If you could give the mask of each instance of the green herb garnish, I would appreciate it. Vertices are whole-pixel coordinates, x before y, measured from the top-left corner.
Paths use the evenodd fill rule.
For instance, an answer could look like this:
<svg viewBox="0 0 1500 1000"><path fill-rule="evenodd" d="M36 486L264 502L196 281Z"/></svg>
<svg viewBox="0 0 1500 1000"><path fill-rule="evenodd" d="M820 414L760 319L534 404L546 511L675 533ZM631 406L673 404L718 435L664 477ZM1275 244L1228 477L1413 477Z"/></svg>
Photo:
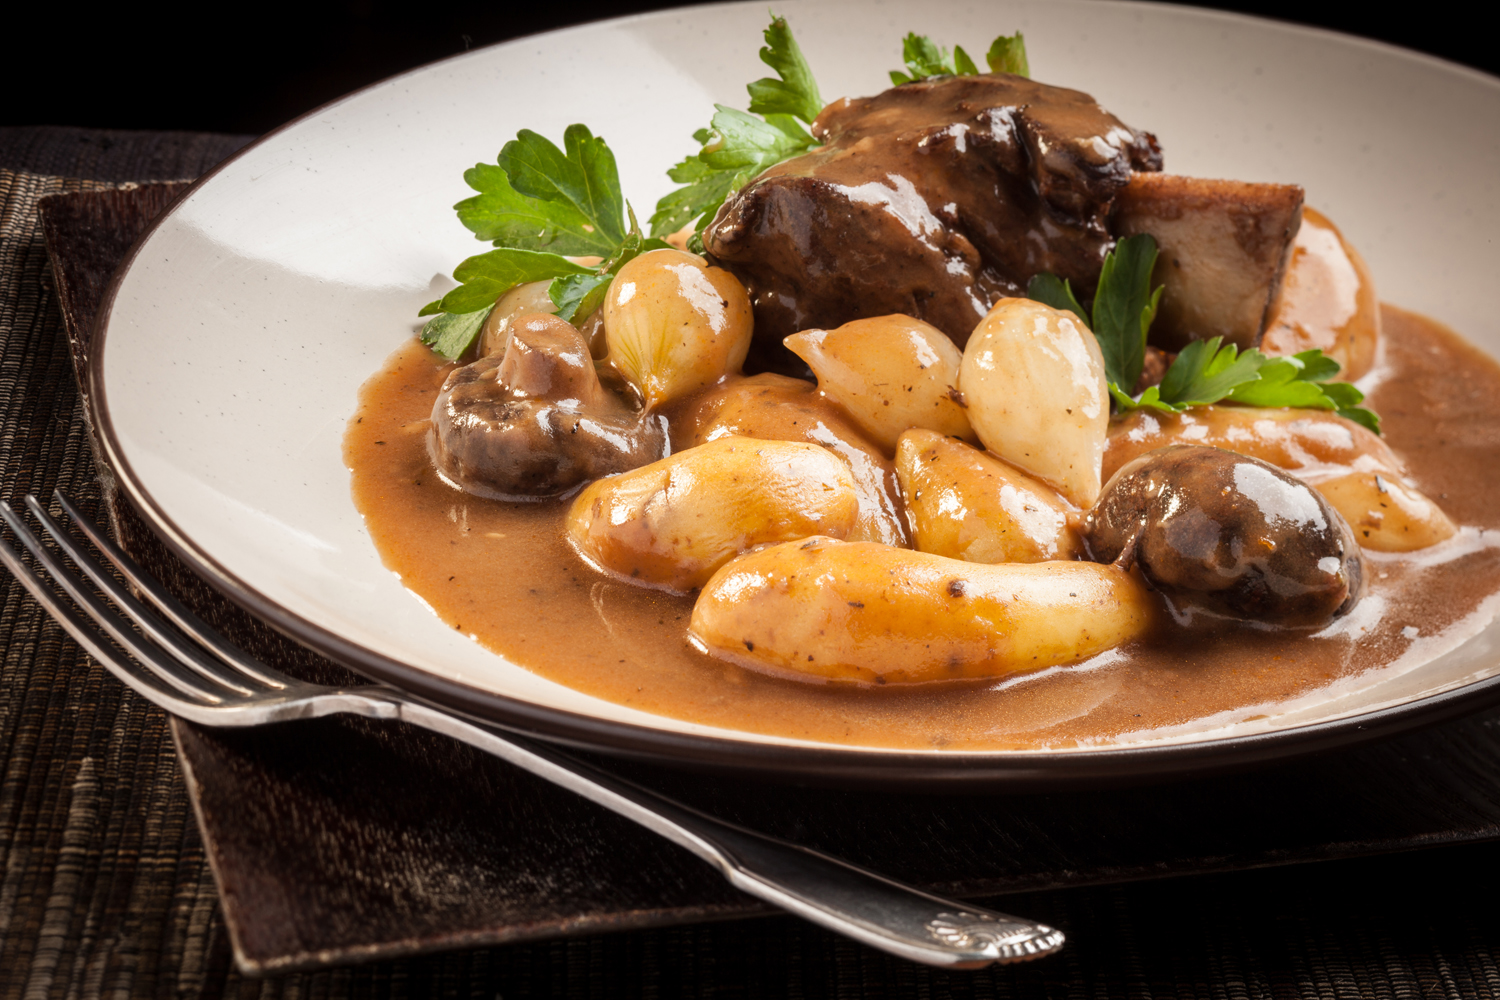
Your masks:
<svg viewBox="0 0 1500 1000"><path fill-rule="evenodd" d="M980 74L972 58L960 46L955 46L952 54L937 45L928 36L909 33L903 41L903 59L907 72L891 71L890 80L896 85L942 76L971 76ZM1023 34L1018 31L1014 36L998 36L992 43L985 57L991 72L1004 72L1029 77L1029 68Z"/></svg>
<svg viewBox="0 0 1500 1000"><path fill-rule="evenodd" d="M1253 406L1284 406L1329 409L1377 434L1381 433L1380 417L1373 411L1358 405L1364 398L1363 393L1350 383L1327 381L1340 371L1340 364L1316 348L1292 356L1268 358L1257 351L1250 351L1265 360L1258 369L1259 379L1236 387L1228 397L1230 401Z"/></svg>
<svg viewBox="0 0 1500 1000"><path fill-rule="evenodd" d="M787 114L809 123L822 111L823 103L814 77L784 18L774 18L763 34L766 44L759 52L760 59L776 71L780 79L762 78L747 85L750 98L749 111L762 115Z"/></svg>
<svg viewBox="0 0 1500 1000"><path fill-rule="evenodd" d="M816 141L799 122L811 124L824 105L811 71L784 18L775 17L764 33L765 44L759 57L778 74L779 79L762 78L746 86L751 99L748 113L718 105L709 127L693 134L702 149L669 170L667 175L681 187L661 199L649 221L652 237L670 235L691 222L695 230L688 247L701 252L701 234L727 198L763 171L816 145Z"/></svg>
<svg viewBox="0 0 1500 1000"><path fill-rule="evenodd" d="M709 127L693 134L702 149L668 170L669 178L681 186L661 199L649 221L652 237L668 236L691 224L694 230L687 247L697 253L703 250L701 234L728 198L765 170L818 144L807 130L824 105L812 73L784 18L775 17L764 33L765 44L759 58L776 72L778 78L764 77L746 86L750 96L748 113L718 105ZM939 75L978 75L975 63L960 46L950 55L925 37L912 33L903 42L903 56L912 75L893 73L891 78L897 83ZM1029 75L1023 36L1018 32L1013 36L1000 36L992 44L986 57L991 71Z"/></svg>
<svg viewBox="0 0 1500 1000"><path fill-rule="evenodd" d="M992 43L986 57L987 64L992 72L1003 72L1030 78L1029 63L1023 34L1019 30L1012 36L999 35Z"/></svg>
<svg viewBox="0 0 1500 1000"><path fill-rule="evenodd" d="M624 262L646 250L667 247L664 242L645 238L622 195L615 158L605 142L577 123L565 129L563 150L537 133L525 129L503 147L495 164L479 164L464 173L464 180L479 194L454 205L460 221L480 239L493 242L498 249L466 259L453 272L460 286L423 308L418 315L435 317L424 326L420 339L446 358L455 359L470 347L498 298L519 284L552 278L548 293L562 318L573 323L597 310L610 281ZM598 267L581 266L564 255L605 257Z"/></svg>
<svg viewBox="0 0 1500 1000"><path fill-rule="evenodd" d="M1148 408L1171 413L1224 401L1254 406L1327 409L1380 434L1380 418L1371 410L1358 406L1364 395L1351 384L1327 381L1340 371L1339 363L1315 349L1287 357L1270 357L1253 348L1242 352L1219 337L1191 342L1175 358L1159 383L1132 397L1126 390L1139 380L1144 364L1147 336L1162 294L1162 286L1152 290L1150 281L1158 251L1153 237L1143 234L1122 239L1105 259L1090 316L1078 301L1067 281L1049 273L1036 275L1028 285L1028 296L1058 309L1071 311L1095 332L1104 359L1109 392L1119 412Z"/></svg>

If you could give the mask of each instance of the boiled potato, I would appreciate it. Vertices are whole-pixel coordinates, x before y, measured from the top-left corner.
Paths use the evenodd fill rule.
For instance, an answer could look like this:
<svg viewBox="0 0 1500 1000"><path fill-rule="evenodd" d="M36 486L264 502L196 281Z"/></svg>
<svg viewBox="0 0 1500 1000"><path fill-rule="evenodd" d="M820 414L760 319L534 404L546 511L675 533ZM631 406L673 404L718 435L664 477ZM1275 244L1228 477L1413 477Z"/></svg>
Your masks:
<svg viewBox="0 0 1500 1000"><path fill-rule="evenodd" d="M847 462L859 490L861 514L859 526L849 538L905 546L907 539L894 469L879 447L869 440L841 409L819 393L811 382L770 373L726 379L720 384L665 411L672 429L672 446L679 451L732 434L766 440L807 441L829 449Z"/></svg>
<svg viewBox="0 0 1500 1000"><path fill-rule="evenodd" d="M611 575L636 583L682 593L702 585L729 559L752 546L820 535L844 537L858 524L859 500L847 465L831 452L814 444L731 437L716 440L622 474L593 482L576 497L565 520L568 539L583 559Z"/></svg>
<svg viewBox="0 0 1500 1000"><path fill-rule="evenodd" d="M705 586L691 614L690 639L710 655L747 666L843 682L899 684L1000 676L1079 661L1142 635L1155 619L1155 598L1131 574L1110 565L1069 561L984 565L870 543L850 543L819 537L758 549L729 562Z"/></svg>
<svg viewBox="0 0 1500 1000"><path fill-rule="evenodd" d="M1452 537L1457 529L1449 518L1432 500L1391 474L1374 472L1354 472L1349 474L1315 482L1314 486L1350 525L1361 547L1377 551L1406 552L1424 548Z"/></svg>
<svg viewBox="0 0 1500 1000"><path fill-rule="evenodd" d="M1291 355L1317 347L1343 366L1339 378L1353 381L1368 372L1375 362L1381 330L1380 307L1369 269L1357 251L1346 242L1336 226L1320 213L1304 206L1301 227L1297 232L1278 299L1269 316L1260 348L1269 355Z"/></svg>
<svg viewBox="0 0 1500 1000"><path fill-rule="evenodd" d="M914 547L922 551L977 563L1028 562L1072 558L1082 550L1081 542L1073 522L1077 512L1051 488L998 459L957 440L929 430L913 429L901 436L897 449L896 468L912 527Z"/></svg>
<svg viewBox="0 0 1500 1000"><path fill-rule="evenodd" d="M977 441L963 408L955 399L962 353L945 333L924 322L901 314L852 321L832 330L807 330L785 337L784 344L811 367L821 391L845 409L861 428L889 454L907 428L920 427Z"/></svg>
<svg viewBox="0 0 1500 1000"><path fill-rule="evenodd" d="M753 324L749 297L740 281L724 269L709 266L703 258L680 250L662 249L642 254L624 264L609 287L603 308L609 362L639 391L648 408L707 387L727 374L738 372L749 348Z"/></svg>
<svg viewBox="0 0 1500 1000"><path fill-rule="evenodd" d="M1091 507L1101 488L1101 466L1111 410L1102 355L1096 338L1076 316L1028 299L1001 298L979 324L965 347L959 381L971 424L987 450L1049 484L1079 507Z"/></svg>
<svg viewBox="0 0 1500 1000"><path fill-rule="evenodd" d="M1207 445L1255 457L1310 481L1320 473L1337 475L1349 471L1384 471L1399 475L1403 465L1390 449L1377 435L1327 410L1230 406L1205 406L1172 415L1143 409L1135 411L1111 425L1103 466L1106 479L1134 459L1149 452L1174 444Z"/></svg>

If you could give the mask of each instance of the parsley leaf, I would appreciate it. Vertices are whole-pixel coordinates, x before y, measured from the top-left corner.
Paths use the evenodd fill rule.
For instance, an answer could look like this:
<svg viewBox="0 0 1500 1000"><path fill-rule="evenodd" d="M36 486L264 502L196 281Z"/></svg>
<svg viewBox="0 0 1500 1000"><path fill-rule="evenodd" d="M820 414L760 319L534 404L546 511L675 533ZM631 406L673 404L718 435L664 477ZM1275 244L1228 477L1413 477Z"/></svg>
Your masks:
<svg viewBox="0 0 1500 1000"><path fill-rule="evenodd" d="M1285 406L1334 410L1336 414L1361 425L1376 434L1380 433L1380 418L1375 412L1358 405L1364 398L1363 393L1350 383L1327 381L1340 371L1339 363L1323 354L1321 350L1313 349L1289 357L1267 358L1259 371L1260 380L1236 388L1229 396L1230 401L1256 406Z"/></svg>
<svg viewBox="0 0 1500 1000"><path fill-rule="evenodd" d="M507 174L512 186L518 193L550 203L556 211L573 214L580 219L597 252L608 253L624 239L624 205L614 156L604 141L593 136L585 125L569 125L564 134L565 152L535 132L523 130L502 148L497 164Z"/></svg>
<svg viewBox="0 0 1500 1000"><path fill-rule="evenodd" d="M991 72L1003 72L1030 78L1029 65L1023 34L1018 30L1013 36L999 35L992 43L986 55L986 61Z"/></svg>
<svg viewBox="0 0 1500 1000"><path fill-rule="evenodd" d="M1173 409L1178 410L1219 402L1239 387L1258 381L1260 368L1269 359L1254 349L1241 353L1234 344L1224 344L1221 336L1206 340L1196 340L1187 345L1167 370L1159 387L1159 397Z"/></svg>
<svg viewBox="0 0 1500 1000"><path fill-rule="evenodd" d="M1379 416L1359 405L1364 395L1352 384L1327 381L1340 371L1339 363L1316 349L1285 357L1270 357L1253 348L1242 352L1219 337L1191 342L1175 358L1158 384L1133 397L1122 387L1134 387L1142 372L1147 334L1159 306L1162 288L1150 289L1151 277L1157 255L1156 243L1148 234L1121 239L1104 262L1091 314L1084 311L1067 281L1049 273L1036 274L1028 285L1028 297L1060 310L1069 310L1090 326L1099 342L1105 365L1108 390L1119 412L1147 408L1171 413L1223 401L1254 406L1329 409L1379 434Z"/></svg>
<svg viewBox="0 0 1500 1000"><path fill-rule="evenodd" d="M1143 369L1147 333L1157 311L1163 286L1150 290L1150 279L1158 253L1154 238L1145 233L1120 240L1104 261L1093 306L1093 328L1104 355L1107 377L1123 388L1133 388Z"/></svg>
<svg viewBox="0 0 1500 1000"><path fill-rule="evenodd" d="M598 255L603 241L599 239L592 224L568 206L522 195L513 188L505 171L495 164L478 164L464 173L464 180L480 194L460 202L454 206L460 220L478 239L491 242L497 246L574 255Z"/></svg>
<svg viewBox="0 0 1500 1000"><path fill-rule="evenodd" d="M669 244L659 240L646 238L641 232L633 211L629 211L631 228L614 254L595 269L583 274L571 274L555 278L548 289L549 297L558 308L557 316L574 323L589 316L602 305L608 286L623 265L640 254L654 249L670 249Z"/></svg>
<svg viewBox="0 0 1500 1000"><path fill-rule="evenodd" d="M425 324L420 335L421 341L437 353L449 359L455 359L465 351L478 335L484 323L495 306L491 303L488 307L466 313L442 313Z"/></svg>
<svg viewBox="0 0 1500 1000"><path fill-rule="evenodd" d="M895 85L941 76L978 75L978 71L970 57L959 46L951 56L947 50L938 46L928 37L909 32L903 40L903 61L908 72L891 71L890 78Z"/></svg>
<svg viewBox="0 0 1500 1000"><path fill-rule="evenodd" d="M751 98L748 113L718 105L709 128L696 131L694 138L703 148L668 170L669 179L683 186L661 198L649 222L653 238L677 232L691 222L695 229L694 239L710 223L728 197L765 169L815 146L817 141L797 122L811 123L822 108L822 100L810 69L784 18L776 17L764 33L765 44L759 56L781 79L763 78L746 86Z"/></svg>
<svg viewBox="0 0 1500 1000"><path fill-rule="evenodd" d="M1219 402L1239 387L1259 380L1258 370L1268 359L1255 349L1241 353L1234 344L1222 345L1222 338L1217 337L1204 341L1194 341L1184 348L1167 371L1159 385L1148 387L1139 397L1130 397L1111 381L1108 389L1121 412L1145 408L1171 413Z"/></svg>
<svg viewBox="0 0 1500 1000"><path fill-rule="evenodd" d="M465 259L452 274L461 285L419 311L420 316L436 315L422 328L421 339L441 355L455 360L470 347L500 296L522 283L552 279L548 290L561 318L574 323L596 310L620 265L642 252L668 245L644 237L621 192L615 157L604 140L579 123L565 129L563 149L533 131L523 130L502 148L495 165L479 164L464 173L466 182L480 194L454 205L460 221L480 239L492 241L498 249ZM563 255L604 257L598 268L578 264Z"/></svg>
<svg viewBox="0 0 1500 1000"><path fill-rule="evenodd" d="M890 80L896 85L942 76L968 76L979 75L979 71L973 60L960 46L955 46L952 56L928 37L910 32L903 40L903 59L907 72L891 71ZM991 44L986 59L991 72L1006 72L1029 77L1029 69L1023 36L1019 31L1013 36L999 36Z"/></svg>
<svg viewBox="0 0 1500 1000"><path fill-rule="evenodd" d="M1028 286L1028 297L1058 310L1071 311L1089 326L1089 313L1079 304L1068 281L1048 272L1043 272L1034 276Z"/></svg>
<svg viewBox="0 0 1500 1000"><path fill-rule="evenodd" d="M462 284L423 309L418 315L436 313L465 313L494 304L498 297L519 284L567 275L588 273L591 269L574 263L556 254L509 248L502 248L466 259L455 268L454 278Z"/></svg>
<svg viewBox="0 0 1500 1000"><path fill-rule="evenodd" d="M480 194L454 205L461 222L481 239L506 248L546 251L559 254L609 256L624 238L623 202L615 159L603 139L594 137L586 126L574 124L564 132L566 152L535 132L523 130L502 148L495 164L479 164L464 173L464 180Z"/></svg>
<svg viewBox="0 0 1500 1000"><path fill-rule="evenodd" d="M469 348L498 298L517 285L533 281L593 273L588 269L555 254L516 249L504 248L466 259L454 270L454 278L462 283L439 300L428 304L419 312L419 316L438 314L423 327L419 338L437 353L454 360Z"/></svg>
<svg viewBox="0 0 1500 1000"><path fill-rule="evenodd" d="M653 237L674 233L696 218L694 228L700 233L712 220L728 196L770 167L817 144L791 115L773 114L761 118L721 105L716 105L708 140L698 155L688 158L667 172L670 178L686 185L661 199L650 221Z"/></svg>
<svg viewBox="0 0 1500 1000"><path fill-rule="evenodd" d="M1323 387L1314 379L1306 378L1306 364L1298 357L1267 358L1258 370L1258 379L1236 388L1228 397L1233 401L1253 406L1289 406L1334 409L1332 401L1326 399ZM1331 359L1322 358L1321 351L1316 351L1320 358L1337 366Z"/></svg>
<svg viewBox="0 0 1500 1000"><path fill-rule="evenodd" d="M1078 302L1068 281L1049 273L1036 274L1028 284L1027 296L1057 309L1072 311L1092 329L1099 342L1105 363L1107 381L1118 387L1134 387L1144 366L1146 336L1159 304L1162 288L1150 290L1150 278L1157 255L1156 243L1151 236L1143 234L1119 240L1115 250L1106 255L1093 305L1092 317Z"/></svg>
<svg viewBox="0 0 1500 1000"><path fill-rule="evenodd" d="M781 79L761 78L746 86L751 99L749 106L751 112L764 115L781 114L790 115L810 124L822 109L824 104L812 73L784 18L774 18L763 36L767 44L759 52L760 59L775 71Z"/></svg>

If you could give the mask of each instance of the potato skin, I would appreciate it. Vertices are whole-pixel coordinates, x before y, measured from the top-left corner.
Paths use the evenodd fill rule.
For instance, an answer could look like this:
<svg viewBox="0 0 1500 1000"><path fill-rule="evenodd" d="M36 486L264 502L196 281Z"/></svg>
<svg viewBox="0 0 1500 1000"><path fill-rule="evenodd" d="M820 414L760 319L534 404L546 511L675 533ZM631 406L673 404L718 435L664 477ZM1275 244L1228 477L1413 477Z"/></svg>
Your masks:
<svg viewBox="0 0 1500 1000"><path fill-rule="evenodd" d="M691 615L690 639L710 655L753 668L836 682L910 684L1002 676L1076 662L1143 635L1155 620L1157 601L1130 573L1108 565L1073 561L983 565L866 542L845 542L819 537L750 551L725 565L705 586Z"/></svg>
<svg viewBox="0 0 1500 1000"><path fill-rule="evenodd" d="M1337 227L1322 214L1304 205L1301 228L1297 231L1278 301L1274 303L1260 347L1268 355L1290 355L1318 347L1343 366L1338 378L1352 382L1368 372L1375 362L1381 331L1380 307L1371 274L1360 254L1344 239Z"/></svg>
<svg viewBox="0 0 1500 1000"><path fill-rule="evenodd" d="M1440 507L1403 478L1403 463L1380 437L1329 410L1207 406L1174 415L1138 410L1113 423L1104 459L1104 474L1111 479L1122 467L1157 449L1174 445L1206 445L1260 459L1314 486L1347 521L1362 549L1405 553L1451 538L1457 529Z"/></svg>
<svg viewBox="0 0 1500 1000"><path fill-rule="evenodd" d="M683 450L731 435L767 440L804 441L817 444L840 456L850 469L860 493L861 513L860 529L850 538L905 546L907 541L900 490L891 462L839 406L820 394L811 382L771 373L763 373L747 377L729 376L710 389L667 409L673 448Z"/></svg>
<svg viewBox="0 0 1500 1000"><path fill-rule="evenodd" d="M1102 354L1097 339L1072 312L1059 311L1029 299L1000 298L975 329L966 346L960 368L960 390L966 402L968 420L987 450L1049 484L1081 508L1091 507L1101 489L1101 466L1110 420L1110 404Z"/></svg>
<svg viewBox="0 0 1500 1000"><path fill-rule="evenodd" d="M897 446L896 467L912 529L914 547L922 551L977 563L1030 562L1074 558L1084 549L1073 522L1076 511L1052 489L992 455L933 431L914 428L903 434Z"/></svg>
<svg viewBox="0 0 1500 1000"><path fill-rule="evenodd" d="M1436 544L1453 536L1457 529L1445 513L1427 496L1392 476L1375 472L1356 472L1317 482L1313 485L1348 522L1361 548L1387 552L1410 552Z"/></svg>
<svg viewBox="0 0 1500 1000"><path fill-rule="evenodd" d="M1348 470L1402 472L1402 463L1380 437L1329 410L1286 408L1265 408L1226 405L1197 407L1176 415L1141 409L1111 424L1102 470L1106 482L1123 466L1145 454L1170 445L1206 445L1257 458L1306 479L1331 472L1336 475Z"/></svg>
<svg viewBox="0 0 1500 1000"><path fill-rule="evenodd" d="M753 325L750 298L737 277L693 254L662 248L642 254L623 265L606 293L603 309L610 364L638 390L649 409L710 386L726 374L738 372L749 347Z"/></svg>
<svg viewBox="0 0 1500 1000"><path fill-rule="evenodd" d="M805 361L817 377L820 391L845 409L860 427L889 454L907 428L921 427L973 441L977 440L965 412L956 399L962 353L942 331L913 317L898 314L852 321L832 330L805 330L786 337L783 344Z"/></svg>
<svg viewBox="0 0 1500 1000"><path fill-rule="evenodd" d="M683 593L706 583L716 570L738 553L754 546L820 535L843 537L853 530L859 518L859 499L848 467L834 454L813 444L730 437L710 442L623 474L593 482L576 497L566 519L567 537L580 557L603 571L633 583Z"/></svg>

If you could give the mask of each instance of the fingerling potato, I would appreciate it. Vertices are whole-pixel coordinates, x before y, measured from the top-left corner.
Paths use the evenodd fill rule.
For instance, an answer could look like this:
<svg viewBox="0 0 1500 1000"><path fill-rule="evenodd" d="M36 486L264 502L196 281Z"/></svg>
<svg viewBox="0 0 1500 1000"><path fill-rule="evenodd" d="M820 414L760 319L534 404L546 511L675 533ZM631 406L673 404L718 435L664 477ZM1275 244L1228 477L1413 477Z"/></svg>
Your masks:
<svg viewBox="0 0 1500 1000"><path fill-rule="evenodd" d="M1077 513L1056 491L990 454L930 430L912 429L901 436L896 453L896 468L913 532L913 546L922 551L977 563L1032 562L1073 558L1083 547L1070 515Z"/></svg>
<svg viewBox="0 0 1500 1000"><path fill-rule="evenodd" d="M840 682L902 684L1001 676L1077 662L1142 635L1155 620L1156 600L1132 574L1110 565L1070 561L985 565L881 545L816 537L751 551L724 565L705 586L694 606L689 638L707 654L746 666Z"/></svg>
<svg viewBox="0 0 1500 1000"><path fill-rule="evenodd" d="M583 559L602 570L627 581L680 593L699 587L736 554L753 546L817 535L846 536L859 521L859 498L848 466L830 451L813 444L730 437L719 439L616 476L594 481L575 498L565 522L569 541Z"/></svg>
<svg viewBox="0 0 1500 1000"><path fill-rule="evenodd" d="M1388 473L1355 472L1346 475L1316 482L1312 484L1348 522L1360 547L1376 551L1405 552L1422 549L1452 537L1457 529L1445 513L1424 494Z"/></svg>

